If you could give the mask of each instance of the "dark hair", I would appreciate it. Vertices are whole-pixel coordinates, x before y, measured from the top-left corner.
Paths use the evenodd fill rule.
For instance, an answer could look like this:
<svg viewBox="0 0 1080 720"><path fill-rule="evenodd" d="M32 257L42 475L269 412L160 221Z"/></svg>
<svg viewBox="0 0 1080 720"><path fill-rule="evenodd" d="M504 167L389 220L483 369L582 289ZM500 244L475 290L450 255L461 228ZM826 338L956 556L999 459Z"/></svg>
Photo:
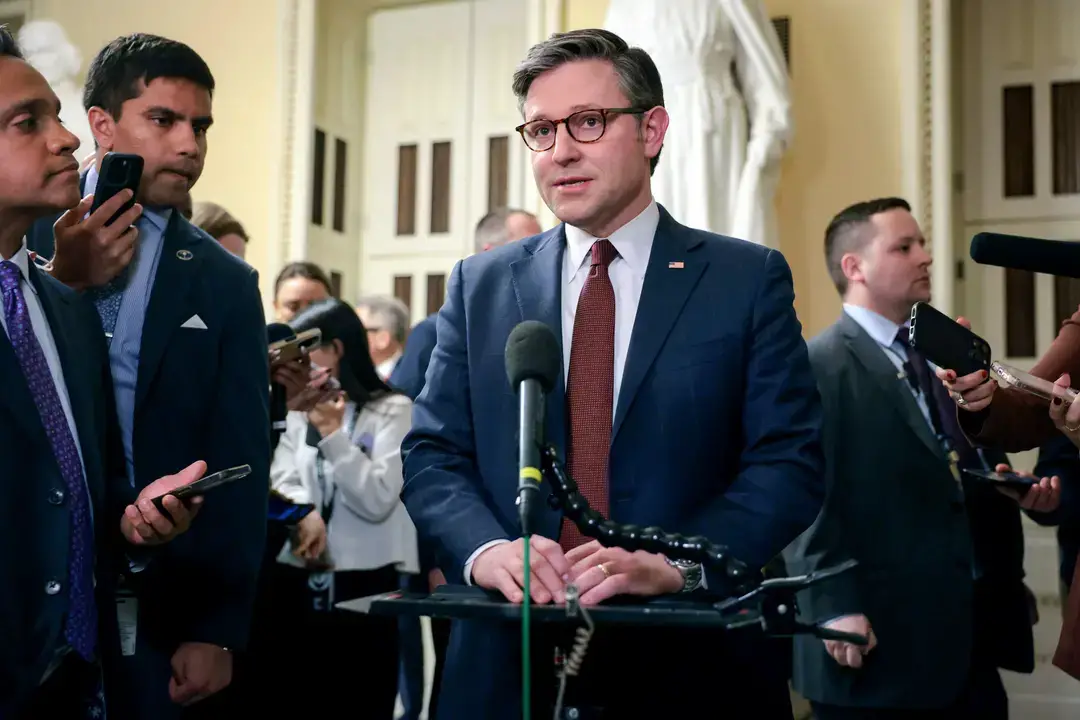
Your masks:
<svg viewBox="0 0 1080 720"><path fill-rule="evenodd" d="M84 108L100 107L116 119L120 118L123 103L140 96L144 87L160 77L188 80L206 89L212 95L215 88L215 81L205 61L190 47L182 43L159 36L142 33L136 33L117 38L104 47L94 58L88 67L83 98Z"/></svg>
<svg viewBox="0 0 1080 720"><path fill-rule="evenodd" d="M241 237L246 244L249 240L248 235L239 221L220 205L210 202L200 202L194 204L191 214L190 221L216 240L231 234L235 234Z"/></svg>
<svg viewBox="0 0 1080 720"><path fill-rule="evenodd" d="M842 258L846 254L861 249L867 239L862 231L875 215L892 210L900 209L911 212L911 205L900 197L885 197L856 203L844 209L831 220L826 230L824 248L827 268L833 282L842 297L849 287L841 265Z"/></svg>
<svg viewBox="0 0 1080 720"><path fill-rule="evenodd" d="M19 47L15 38L8 29L7 25L0 25L0 57L10 57L18 59L24 59L23 55Z"/></svg>
<svg viewBox="0 0 1080 720"><path fill-rule="evenodd" d="M287 280L298 277L316 281L323 285L329 294L333 294L332 286L328 277L321 267L311 262L301 261L287 264L279 273L274 284L274 297L276 298L282 284Z"/></svg>
<svg viewBox="0 0 1080 720"><path fill-rule="evenodd" d="M322 346L330 345L339 340L342 346L343 355L338 374L338 380L350 400L361 406L394 392L379 376L370 356L366 329L354 310L339 300L331 298L311 304L289 321L289 326L297 333L316 328L322 333Z"/></svg>
<svg viewBox="0 0 1080 720"><path fill-rule="evenodd" d="M532 46L514 73L512 88L522 111L531 84L541 75L570 62L595 59L609 61L615 70L621 90L626 96L630 107L648 109L664 105L663 87L660 74L654 62L645 50L630 46L616 34L602 29L584 29L554 34L547 40ZM659 159L660 152L650 160L650 172L654 171ZM641 116L637 116L640 127Z"/></svg>

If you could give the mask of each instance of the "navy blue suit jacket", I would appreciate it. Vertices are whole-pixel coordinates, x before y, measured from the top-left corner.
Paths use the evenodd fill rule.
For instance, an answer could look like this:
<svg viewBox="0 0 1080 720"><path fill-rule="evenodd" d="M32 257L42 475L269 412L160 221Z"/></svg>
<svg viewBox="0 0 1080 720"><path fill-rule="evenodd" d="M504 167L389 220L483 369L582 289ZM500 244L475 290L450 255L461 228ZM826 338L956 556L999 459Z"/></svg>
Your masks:
<svg viewBox="0 0 1080 720"><path fill-rule="evenodd" d="M0 717L37 687L57 647L63 643L63 630L68 601L68 593L46 594L46 583L56 580L67 588L69 547L69 503L66 499L66 487L34 401L7 335L0 331L0 375L4 385L0 397L0 460L3 494L0 505L0 618ZM98 315L92 306L63 285L30 266L29 275L55 340L76 426L95 523L97 600L100 612L98 649L107 666L120 655L113 590L123 552L119 525L124 509L136 496L126 479L122 445L118 434L108 356Z"/></svg>
<svg viewBox="0 0 1080 720"><path fill-rule="evenodd" d="M230 648L242 648L247 640L265 538L270 455L269 376L265 319L255 270L223 249L215 240L174 212L164 235L164 243L145 318L136 388L133 445L136 488L140 489L160 476L177 472L197 460L206 460L209 473L247 463L253 474L209 494L190 530L162 549L148 567L137 575L139 599L139 653L145 643L157 653L169 656L180 642L202 642ZM29 247L45 257L53 256L52 219L39 222L28 236ZM205 331L180 327L195 314L207 325ZM159 690L167 693L167 678Z"/></svg>
<svg viewBox="0 0 1080 720"><path fill-rule="evenodd" d="M822 409L793 304L793 285L789 267L779 252L746 242L683 227L662 210L650 257L614 417L610 455L610 507L613 520L710 538L756 569L763 566L814 521L823 499ZM404 442L404 502L421 536L437 542L448 581L462 584L464 562L484 542L520 536L516 504L518 402L505 373L504 346L511 329L524 320L542 320L561 338L562 259L566 243L563 225L546 233L465 259L454 268L437 327L437 344L431 357L427 384L414 405L413 429ZM515 634L458 624L450 645L445 685L447 716L494 717L516 705ZM546 434L564 456L567 443L565 388L562 377L546 403ZM557 539L561 515L549 510L542 519L539 534ZM721 590L724 578L709 571L709 589ZM452 682L460 669L471 672L461 683Z"/></svg>
<svg viewBox="0 0 1080 720"><path fill-rule="evenodd" d="M389 379L389 384L415 402L424 386L431 355L436 344L436 315L430 315L418 323L411 329L403 352Z"/></svg>

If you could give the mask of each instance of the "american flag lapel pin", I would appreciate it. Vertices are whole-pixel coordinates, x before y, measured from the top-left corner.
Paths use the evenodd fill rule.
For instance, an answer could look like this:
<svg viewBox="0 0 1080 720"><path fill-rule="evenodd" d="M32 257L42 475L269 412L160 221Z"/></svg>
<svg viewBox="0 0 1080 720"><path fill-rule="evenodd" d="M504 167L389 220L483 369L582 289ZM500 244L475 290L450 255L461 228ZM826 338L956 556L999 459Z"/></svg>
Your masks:
<svg viewBox="0 0 1080 720"><path fill-rule="evenodd" d="M684 261L673 261L668 263L668 269L684 269Z"/></svg>

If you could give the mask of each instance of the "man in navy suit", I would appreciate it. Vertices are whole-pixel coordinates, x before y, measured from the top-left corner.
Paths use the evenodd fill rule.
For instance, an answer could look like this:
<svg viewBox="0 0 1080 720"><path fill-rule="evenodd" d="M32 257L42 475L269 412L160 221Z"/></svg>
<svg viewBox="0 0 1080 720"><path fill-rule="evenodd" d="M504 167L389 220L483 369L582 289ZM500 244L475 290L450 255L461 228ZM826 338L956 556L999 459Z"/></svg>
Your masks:
<svg viewBox="0 0 1080 720"><path fill-rule="evenodd" d="M127 689L144 717L168 718L230 684L233 650L242 649L247 639L265 536L270 450L269 377L265 321L255 272L176 212L202 173L212 115L213 76L201 57L186 45L158 36L134 34L111 41L92 61L87 74L84 102L97 146L97 162L82 179L83 202L56 222L39 221L30 237L31 248L44 258L52 255L55 236L54 274L73 285L92 284L85 294L96 304L107 338L128 478L135 488L202 458L213 472L248 463L253 471L247 478L215 490L197 528L173 544L129 584L137 605L135 653L125 658ZM81 230L78 220L89 208L105 153L138 153L145 161L137 199L143 210L136 223L137 235L128 254L122 243L101 243ZM89 245L98 251L89 258L108 267L88 279L74 274L80 247Z"/></svg>
<svg viewBox="0 0 1080 720"><path fill-rule="evenodd" d="M561 224L550 232L465 259L454 268L438 324L426 385L415 404L413 429L403 444L406 506L421 536L435 541L449 582L478 585L522 602L523 550L516 504L518 403L504 370L504 347L510 331L523 320L542 320L562 338L564 375L547 400L545 437L556 445L590 504L615 521L708 537L754 568L761 568L812 522L823 500L820 401L795 313L790 269L779 251L681 226L651 198L650 180L668 125L659 73L648 55L605 30L585 30L556 35L532 48L514 76L514 87L525 121L518 129L531 152L537 188ZM753 707L756 718L792 717L782 663L758 632L722 633L640 628L625 632L600 627L576 685L578 717L661 717L703 703ZM651 596L727 588L722 573L643 552L632 553L586 541L558 513L548 511L531 543L532 602L562 602L566 580L579 586L585 605L617 596ZM445 671L439 718L500 719L520 716L519 632L513 627L465 621L455 623ZM534 713L551 712L553 640L540 634L534 645Z"/></svg>
<svg viewBox="0 0 1080 720"><path fill-rule="evenodd" d="M106 670L106 688L112 691L111 674L120 651L113 591L127 549L163 542L184 531L198 508L187 509L175 497L164 498L171 522L147 500L199 478L206 466L198 461L175 476L157 480L137 494L126 480L117 430L107 352L94 307L32 264L23 237L35 219L78 203L78 166L73 154L80 141L59 122L59 101L43 77L23 60L11 35L0 25L0 294L3 303L0 321L0 462L5 480L0 505L0 544L4 549L0 577L0 718L76 718L103 700L98 695L101 666ZM112 717L125 717L121 705L110 692ZM102 209L104 213L116 212L122 200Z"/></svg>

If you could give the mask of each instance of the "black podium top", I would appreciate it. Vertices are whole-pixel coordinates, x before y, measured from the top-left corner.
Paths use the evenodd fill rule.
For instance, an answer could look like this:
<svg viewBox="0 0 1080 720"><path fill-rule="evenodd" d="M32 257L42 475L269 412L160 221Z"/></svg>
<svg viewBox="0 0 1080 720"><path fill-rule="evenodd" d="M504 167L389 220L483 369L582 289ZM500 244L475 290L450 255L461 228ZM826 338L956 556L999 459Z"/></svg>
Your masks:
<svg viewBox="0 0 1080 720"><path fill-rule="evenodd" d="M432 594L400 592L392 592L338 603L339 608L371 615L416 616L494 621L519 621L522 615L522 605L508 602L498 593L492 593L477 587L443 585ZM722 614L712 606L720 598L695 593L686 597L640 598L616 598L586 609L596 624L619 624L722 628L730 626L733 617L729 614ZM534 605L530 605L530 617L533 622L579 623L581 618L568 615L566 604Z"/></svg>

